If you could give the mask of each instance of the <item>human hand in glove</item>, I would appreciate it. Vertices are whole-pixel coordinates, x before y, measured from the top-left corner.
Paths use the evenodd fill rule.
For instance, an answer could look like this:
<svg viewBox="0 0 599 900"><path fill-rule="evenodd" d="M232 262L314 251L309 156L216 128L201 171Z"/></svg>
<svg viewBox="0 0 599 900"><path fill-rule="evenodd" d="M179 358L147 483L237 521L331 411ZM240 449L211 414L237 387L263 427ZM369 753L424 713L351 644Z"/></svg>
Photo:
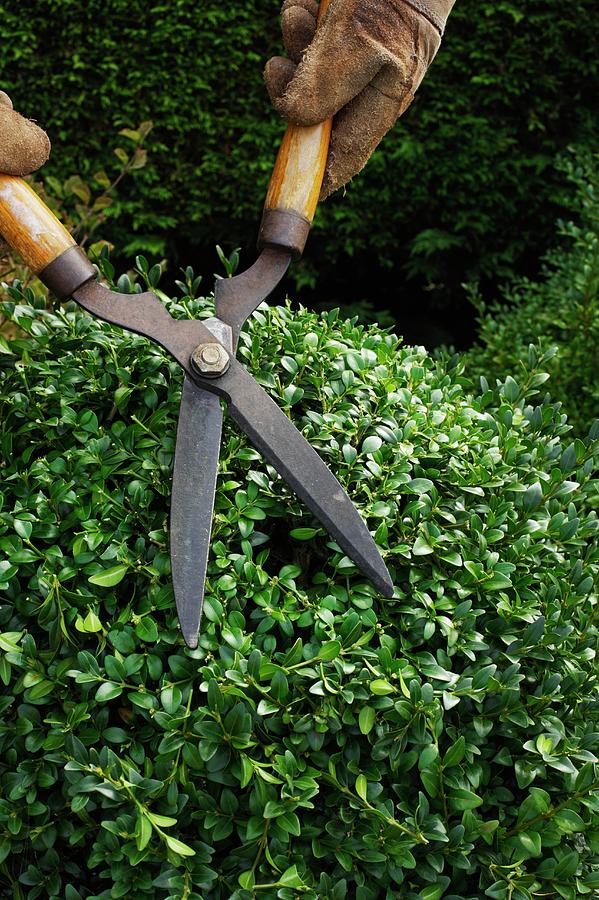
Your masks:
<svg viewBox="0 0 599 900"><path fill-rule="evenodd" d="M9 175L23 176L36 170L47 160L50 150L50 142L44 131L31 121L14 111L11 100L4 92L0 90L0 172Z"/></svg>
<svg viewBox="0 0 599 900"><path fill-rule="evenodd" d="M445 24L455 0L332 0L316 31L318 4L315 0L284 0L281 13L283 37L289 58L273 57L266 65L265 78L268 91L275 107L290 122L301 125L313 125L335 115L327 167L321 193L322 200L347 182L361 170L382 138L410 104L418 87L440 44Z"/></svg>

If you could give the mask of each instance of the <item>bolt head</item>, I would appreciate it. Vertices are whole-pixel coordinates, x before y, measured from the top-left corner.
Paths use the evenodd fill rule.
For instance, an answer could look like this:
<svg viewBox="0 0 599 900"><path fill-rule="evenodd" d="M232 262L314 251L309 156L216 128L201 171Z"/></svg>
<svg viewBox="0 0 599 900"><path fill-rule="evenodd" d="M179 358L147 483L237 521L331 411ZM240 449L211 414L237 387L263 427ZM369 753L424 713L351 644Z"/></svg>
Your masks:
<svg viewBox="0 0 599 900"><path fill-rule="evenodd" d="M191 364L193 369L201 376L215 378L220 376L226 372L230 364L230 359L229 355L223 346L217 342L201 343L193 352L191 356Z"/></svg>

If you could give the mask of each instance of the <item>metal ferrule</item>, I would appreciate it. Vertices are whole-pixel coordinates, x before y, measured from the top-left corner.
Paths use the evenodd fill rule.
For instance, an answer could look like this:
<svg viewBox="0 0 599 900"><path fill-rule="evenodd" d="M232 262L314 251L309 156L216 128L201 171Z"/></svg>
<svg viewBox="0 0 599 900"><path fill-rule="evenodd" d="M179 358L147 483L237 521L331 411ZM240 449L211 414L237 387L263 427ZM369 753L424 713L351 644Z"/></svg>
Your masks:
<svg viewBox="0 0 599 900"><path fill-rule="evenodd" d="M258 240L258 249L261 250L269 246L285 249L293 254L296 259L302 255L310 230L311 224L309 220L295 212L289 210L273 209L264 209Z"/></svg>
<svg viewBox="0 0 599 900"><path fill-rule="evenodd" d="M75 245L61 254L37 274L41 281L61 300L71 297L78 288L91 279L96 277L96 270L85 254L76 244Z"/></svg>

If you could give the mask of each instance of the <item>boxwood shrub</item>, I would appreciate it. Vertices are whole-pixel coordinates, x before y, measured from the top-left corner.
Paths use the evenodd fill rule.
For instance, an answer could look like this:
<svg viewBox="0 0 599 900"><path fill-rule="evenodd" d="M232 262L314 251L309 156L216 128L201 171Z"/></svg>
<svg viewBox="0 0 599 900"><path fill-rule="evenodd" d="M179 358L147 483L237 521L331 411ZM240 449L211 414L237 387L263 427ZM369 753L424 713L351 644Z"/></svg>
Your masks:
<svg viewBox="0 0 599 900"><path fill-rule="evenodd" d="M0 590L0 675L4 685L0 726L0 831L2 896L20 898L255 898L455 900L597 896L599 873L597 645L597 429L572 442L564 413L544 397L544 362L532 348L521 381L474 385L464 378L460 358L441 362L378 328L287 307L259 308L242 339L239 355L334 469L363 512L395 577L396 595L384 602L236 429L225 428L201 641L196 651L186 649L178 628L169 575L168 505L181 372L157 347L69 308L44 309L44 300L15 286L4 308L22 331L3 347L0 404ZM211 304L188 295L168 302L175 316L209 315Z"/></svg>

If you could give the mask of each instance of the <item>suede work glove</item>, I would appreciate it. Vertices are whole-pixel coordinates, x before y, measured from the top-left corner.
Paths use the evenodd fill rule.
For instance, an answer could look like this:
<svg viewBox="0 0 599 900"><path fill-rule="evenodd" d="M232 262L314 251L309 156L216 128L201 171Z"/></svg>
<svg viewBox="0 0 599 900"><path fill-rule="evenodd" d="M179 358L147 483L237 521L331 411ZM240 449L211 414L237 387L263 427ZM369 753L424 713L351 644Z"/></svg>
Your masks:
<svg viewBox="0 0 599 900"><path fill-rule="evenodd" d="M267 63L264 74L268 91L275 108L290 122L301 125L313 125L335 115L327 168L321 194L322 200L347 182L361 170L380 141L410 104L440 44L445 24L455 0L332 0L316 32L317 0L284 0L281 12L283 38L289 58L274 57Z"/></svg>
<svg viewBox="0 0 599 900"><path fill-rule="evenodd" d="M31 173L44 164L50 154L50 141L45 132L35 124L14 111L11 100L4 92L0 90L0 172L10 175L21 176Z"/></svg>

